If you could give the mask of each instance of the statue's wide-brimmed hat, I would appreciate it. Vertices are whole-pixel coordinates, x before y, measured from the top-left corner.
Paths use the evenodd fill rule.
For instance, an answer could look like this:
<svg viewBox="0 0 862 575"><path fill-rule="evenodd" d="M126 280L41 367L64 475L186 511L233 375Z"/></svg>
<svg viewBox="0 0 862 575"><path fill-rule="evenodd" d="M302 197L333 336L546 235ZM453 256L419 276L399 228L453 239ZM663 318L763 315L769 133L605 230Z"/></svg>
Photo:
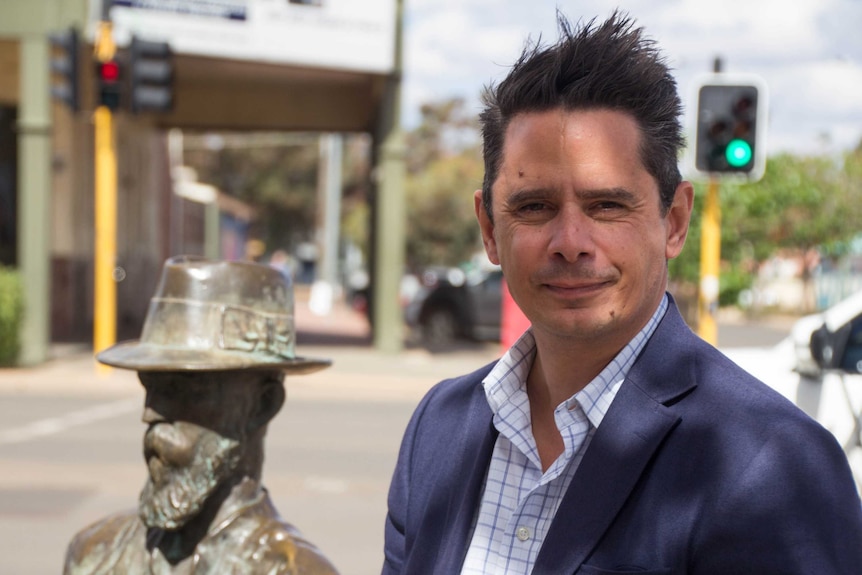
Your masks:
<svg viewBox="0 0 862 575"><path fill-rule="evenodd" d="M289 278L271 266L247 262L213 261L196 257L180 256L166 261L158 288L151 300L140 340L117 343L97 355L98 361L111 366L140 371L203 371L266 368L280 370L293 374L310 373L330 366L330 360L296 357L293 289Z"/></svg>

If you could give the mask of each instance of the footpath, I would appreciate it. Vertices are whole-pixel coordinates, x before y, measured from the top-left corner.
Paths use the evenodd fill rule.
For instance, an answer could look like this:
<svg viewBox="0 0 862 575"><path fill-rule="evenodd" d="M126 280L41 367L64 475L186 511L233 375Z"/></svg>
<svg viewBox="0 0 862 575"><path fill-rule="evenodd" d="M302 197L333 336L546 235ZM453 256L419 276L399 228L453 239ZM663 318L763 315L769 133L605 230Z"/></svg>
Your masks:
<svg viewBox="0 0 862 575"><path fill-rule="evenodd" d="M416 401L435 383L442 379L470 372L499 356L499 344L466 343L444 353L433 353L408 343L400 353L388 353L377 350L373 345L369 323L364 314L351 308L344 302L336 301L328 314L320 315L310 311L305 293L298 291L295 310L297 333L297 356L331 359L332 367L313 374L287 378L287 388L290 396L323 399L347 395L358 399L407 401ZM30 367L0 368L0 396L8 394L46 394L60 396L86 396L125 397L140 393L136 372L105 367L95 361L92 346L85 344L60 344L51 347L49 360L39 365ZM405 342L409 339L405 330Z"/></svg>
<svg viewBox="0 0 862 575"><path fill-rule="evenodd" d="M348 396L357 399L405 401L418 401L431 386L442 379L468 373L499 357L501 353L500 344L463 342L449 350L433 353L413 343L405 326L403 351L396 353L385 353L374 348L368 318L337 297L326 314L314 313L309 305L310 293L308 286L297 286L295 293L296 352L298 356L331 359L332 367L313 374L287 378L287 389L290 396L323 399ZM47 394L55 396L85 396L126 397L140 393L136 372L104 367L95 361L92 346L87 344L60 344L52 346L49 360L37 366L0 369L0 397L6 394ZM741 346L751 349L741 350L722 348L749 368L762 365L762 348L770 348L789 332L791 321L754 327L742 318L722 316L721 338L733 348ZM792 361L792 349L778 345L781 365Z"/></svg>

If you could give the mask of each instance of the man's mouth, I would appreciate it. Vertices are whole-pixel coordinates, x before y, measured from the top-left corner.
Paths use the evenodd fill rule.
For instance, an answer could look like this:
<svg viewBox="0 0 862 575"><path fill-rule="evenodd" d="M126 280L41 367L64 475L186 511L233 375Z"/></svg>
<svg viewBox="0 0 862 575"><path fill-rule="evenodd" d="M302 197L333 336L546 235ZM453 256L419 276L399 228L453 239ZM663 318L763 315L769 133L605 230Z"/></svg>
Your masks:
<svg viewBox="0 0 862 575"><path fill-rule="evenodd" d="M553 294L565 297L573 298L586 297L593 295L603 290L611 284L611 281L607 280L575 281L559 280L552 280L543 282L542 286Z"/></svg>
<svg viewBox="0 0 862 575"><path fill-rule="evenodd" d="M552 289L575 291L588 291L598 289L608 284L610 282L604 281L574 282L562 280L560 281L552 281L546 282L545 285Z"/></svg>

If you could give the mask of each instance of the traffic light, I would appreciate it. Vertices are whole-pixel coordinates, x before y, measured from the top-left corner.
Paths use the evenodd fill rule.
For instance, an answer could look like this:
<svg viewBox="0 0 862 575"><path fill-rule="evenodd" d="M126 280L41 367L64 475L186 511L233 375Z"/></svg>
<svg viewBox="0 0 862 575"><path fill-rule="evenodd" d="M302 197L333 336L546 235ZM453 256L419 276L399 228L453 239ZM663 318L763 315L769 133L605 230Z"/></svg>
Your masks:
<svg viewBox="0 0 862 575"><path fill-rule="evenodd" d="M67 105L74 112L78 112L80 105L79 74L78 58L80 39L77 31L74 27L61 32L51 34L49 38L51 50L50 63L51 74L56 78L52 81L51 91L53 97Z"/></svg>
<svg viewBox="0 0 862 575"><path fill-rule="evenodd" d="M98 84L98 106L104 106L115 113L120 107L122 96L121 91L121 68L119 62L115 59L111 59L103 62L96 61L96 73Z"/></svg>
<svg viewBox="0 0 862 575"><path fill-rule="evenodd" d="M132 113L149 112L169 112L173 106L173 54L169 44L165 42L155 42L142 40L134 35L131 40L129 61L130 67L130 105Z"/></svg>
<svg viewBox="0 0 862 575"><path fill-rule="evenodd" d="M749 76L743 77L721 74L716 74L700 84L697 94L697 110L695 144L695 168L704 173L723 175L730 174L744 175L755 181L761 177L765 168L766 90L762 81Z"/></svg>

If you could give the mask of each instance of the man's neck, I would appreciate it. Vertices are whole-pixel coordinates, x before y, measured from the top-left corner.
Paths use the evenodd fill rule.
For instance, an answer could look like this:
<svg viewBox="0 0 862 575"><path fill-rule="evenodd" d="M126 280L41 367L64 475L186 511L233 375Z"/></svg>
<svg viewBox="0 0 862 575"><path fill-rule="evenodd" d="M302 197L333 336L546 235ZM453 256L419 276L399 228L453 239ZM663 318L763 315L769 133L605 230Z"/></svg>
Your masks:
<svg viewBox="0 0 862 575"><path fill-rule="evenodd" d="M586 387L613 359L624 346L625 342L619 345L601 345L597 342L576 342L549 337L543 334L534 332L536 343L536 355L528 379L528 388L532 386L540 386L547 389L538 394L545 397L552 412L555 407Z"/></svg>
<svg viewBox="0 0 862 575"><path fill-rule="evenodd" d="M628 342L577 341L559 338L533 330L536 343L536 354L527 379L527 392L530 402L531 424L543 471L547 470L564 450L564 443L556 424L555 411L557 407L583 389L596 378Z"/></svg>

